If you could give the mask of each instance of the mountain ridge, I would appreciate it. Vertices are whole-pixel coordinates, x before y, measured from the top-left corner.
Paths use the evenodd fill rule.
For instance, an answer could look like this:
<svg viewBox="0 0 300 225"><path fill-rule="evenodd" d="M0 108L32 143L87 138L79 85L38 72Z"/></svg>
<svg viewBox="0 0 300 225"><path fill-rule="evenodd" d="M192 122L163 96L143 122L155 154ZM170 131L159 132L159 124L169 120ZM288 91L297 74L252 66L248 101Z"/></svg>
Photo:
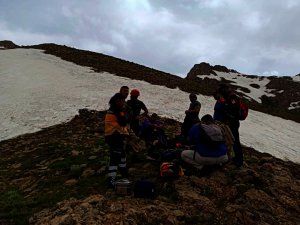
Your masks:
<svg viewBox="0 0 300 225"><path fill-rule="evenodd" d="M300 121L300 91L300 82L293 81L291 77L260 77L253 75L243 75L234 70L219 65L211 66L207 63L197 64L190 70L186 78L182 78L175 75L164 72L131 62L99 53L53 44L42 44L30 46L22 46L22 48L34 48L44 50L46 54L51 54L79 65L90 67L97 72L108 72L122 77L126 77L131 79L142 80L152 84L165 86L173 89L178 88L189 93L194 93L208 96L212 96L220 83L226 83L235 90L242 89L237 92L243 96L248 92L249 94L249 88L241 87L230 80L224 79L218 80L211 74L203 79L196 77L204 73L199 69L198 65L206 64L207 71L224 71L237 74L237 76L244 77L251 79L267 79L271 81L266 85L274 96L269 96L265 95L261 96L261 103L257 102L252 99L248 99L248 104L251 109L266 113L286 119L289 119L299 123ZM295 104L291 111L289 107L293 104ZM283 92L278 92L275 90L283 90ZM254 87L259 88L259 85Z"/></svg>

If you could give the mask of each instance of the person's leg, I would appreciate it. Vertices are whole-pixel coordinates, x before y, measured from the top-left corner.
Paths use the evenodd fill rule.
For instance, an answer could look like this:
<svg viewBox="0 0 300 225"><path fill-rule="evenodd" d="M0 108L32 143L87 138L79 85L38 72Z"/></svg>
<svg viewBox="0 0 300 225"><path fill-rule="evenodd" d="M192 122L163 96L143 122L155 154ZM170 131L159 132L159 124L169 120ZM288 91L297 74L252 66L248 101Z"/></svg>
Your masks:
<svg viewBox="0 0 300 225"><path fill-rule="evenodd" d="M110 158L108 170L108 178L109 186L113 187L115 184L117 173L118 167L119 161L120 163L121 154L120 149L115 146L110 146Z"/></svg>
<svg viewBox="0 0 300 225"><path fill-rule="evenodd" d="M202 169L203 167L202 161L202 157L196 152L193 150L184 150L183 152L182 150L181 156L182 160L187 163L190 164L198 169Z"/></svg>
<svg viewBox="0 0 300 225"><path fill-rule="evenodd" d="M108 169L108 182L110 187L114 187L116 179L118 167L119 163L120 163L122 151L124 151L123 146L123 139L119 137L109 137L108 139L107 137L107 142L110 148L110 159Z"/></svg>
<svg viewBox="0 0 300 225"><path fill-rule="evenodd" d="M120 157L119 168L122 178L126 178L128 177L128 173L126 161L126 153L123 147Z"/></svg>
<svg viewBox="0 0 300 225"><path fill-rule="evenodd" d="M235 123L237 124L230 124L229 126L233 135L235 140L234 143L233 148L235 156L234 161L235 165L240 167L241 166L243 165L243 153L240 141L239 132L239 123Z"/></svg>
<svg viewBox="0 0 300 225"><path fill-rule="evenodd" d="M221 163L224 163L228 161L228 157L227 154L219 157L205 157L201 156L198 154L197 153L195 157L195 161L197 161L197 162L202 164L203 165L217 165Z"/></svg>
<svg viewBox="0 0 300 225"><path fill-rule="evenodd" d="M141 135L139 133L140 129L139 124L139 120L134 119L134 121L133 119L130 125L131 129L133 130L136 135L137 136Z"/></svg>

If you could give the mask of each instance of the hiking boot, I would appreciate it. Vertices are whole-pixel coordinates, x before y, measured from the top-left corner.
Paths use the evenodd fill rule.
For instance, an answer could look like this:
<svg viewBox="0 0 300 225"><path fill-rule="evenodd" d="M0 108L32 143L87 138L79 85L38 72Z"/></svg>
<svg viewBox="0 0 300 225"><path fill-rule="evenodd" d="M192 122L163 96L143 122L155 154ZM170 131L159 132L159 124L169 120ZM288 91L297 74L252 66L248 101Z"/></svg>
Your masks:
<svg viewBox="0 0 300 225"><path fill-rule="evenodd" d="M120 168L120 173L122 178L128 178L128 172L127 168L122 168L121 170Z"/></svg>
<svg viewBox="0 0 300 225"><path fill-rule="evenodd" d="M108 177L107 182L108 188L110 189L114 189L115 188L115 184L116 180L115 179L117 178L113 177Z"/></svg>
<svg viewBox="0 0 300 225"><path fill-rule="evenodd" d="M243 166L243 162L234 162L234 165L238 168L242 167Z"/></svg>
<svg viewBox="0 0 300 225"><path fill-rule="evenodd" d="M241 168L239 167L243 166L243 161L241 161L237 160L234 156L232 159L233 164L238 168Z"/></svg>

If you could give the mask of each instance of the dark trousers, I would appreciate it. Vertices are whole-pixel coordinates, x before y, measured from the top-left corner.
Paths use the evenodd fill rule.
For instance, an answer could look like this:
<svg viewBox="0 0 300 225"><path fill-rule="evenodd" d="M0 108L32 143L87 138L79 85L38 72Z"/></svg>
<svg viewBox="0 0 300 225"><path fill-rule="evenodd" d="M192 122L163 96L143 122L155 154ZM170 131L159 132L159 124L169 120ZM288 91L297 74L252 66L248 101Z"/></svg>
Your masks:
<svg viewBox="0 0 300 225"><path fill-rule="evenodd" d="M239 121L232 121L234 122L230 122L229 125L230 128L235 140L234 143L233 147L235 155L235 163L237 166L241 166L243 163L243 153L240 141L239 132L239 128L240 124Z"/></svg>
<svg viewBox="0 0 300 225"><path fill-rule="evenodd" d="M110 150L110 158L108 170L108 176L112 181L113 183L116 178L118 169L119 169L122 176L122 177L126 177L127 175L126 156L126 152L124 146L124 137L120 135L112 135L106 137L106 141L109 146Z"/></svg>
<svg viewBox="0 0 300 225"><path fill-rule="evenodd" d="M186 116L183 123L181 127L181 134L186 140L187 138L188 137L190 128L197 123L200 122L198 118L198 120L196 119L190 118Z"/></svg>
<svg viewBox="0 0 300 225"><path fill-rule="evenodd" d="M133 119L130 124L130 128L133 130L137 137L138 136L140 135L140 129L139 120L137 119Z"/></svg>

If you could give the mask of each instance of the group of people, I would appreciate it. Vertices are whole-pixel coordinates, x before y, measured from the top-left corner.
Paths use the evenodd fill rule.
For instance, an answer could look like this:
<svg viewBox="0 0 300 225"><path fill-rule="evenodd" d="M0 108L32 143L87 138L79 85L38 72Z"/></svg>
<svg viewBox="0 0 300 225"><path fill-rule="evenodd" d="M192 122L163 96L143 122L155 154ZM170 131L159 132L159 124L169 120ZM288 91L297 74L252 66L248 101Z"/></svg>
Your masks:
<svg viewBox="0 0 300 225"><path fill-rule="evenodd" d="M181 156L184 161L199 169L206 165L222 164L227 162L231 149L234 151L234 156L232 159L233 163L238 167L243 166L243 153L240 141L239 132L240 123L239 116L239 102L240 100L237 94L226 84L221 84L214 94L214 97L216 101L214 108L214 112L213 117L208 114L199 119L199 114L201 107L196 95L190 93L190 104L189 109L185 111L186 115L181 128L181 134L189 144L194 146L195 150L186 150L182 152ZM221 137L216 141L206 141L207 135L205 131L207 131L211 137Z"/></svg>
<svg viewBox="0 0 300 225"><path fill-rule="evenodd" d="M228 161L228 150L232 145L235 156L232 160L238 168L243 165L243 154L239 138L239 129L240 123L237 115L238 111L238 96L226 85L220 85L214 95L216 101L213 117L208 114L199 119L199 115L201 108L201 104L194 93L189 95L190 101L190 106L185 112L186 115L181 128L181 136L184 144L189 144L190 148L182 151L181 156L182 160L192 165L200 170L204 165L210 165L224 163ZM129 88L126 86L122 86L119 92L112 96L109 102L109 107L105 119L105 140L110 149L110 159L108 169L108 180L109 186L113 187L116 181L118 168L122 177L127 179L126 153L124 144L126 139L131 133L145 140L146 144L148 143L148 155L153 144L160 142L166 146L167 144L162 125L157 114L148 115L148 110L145 104L138 99L140 92L137 88L130 91L130 99L126 101L129 94ZM155 133L156 139L153 143L153 136ZM141 117L146 118L141 124Z"/></svg>

